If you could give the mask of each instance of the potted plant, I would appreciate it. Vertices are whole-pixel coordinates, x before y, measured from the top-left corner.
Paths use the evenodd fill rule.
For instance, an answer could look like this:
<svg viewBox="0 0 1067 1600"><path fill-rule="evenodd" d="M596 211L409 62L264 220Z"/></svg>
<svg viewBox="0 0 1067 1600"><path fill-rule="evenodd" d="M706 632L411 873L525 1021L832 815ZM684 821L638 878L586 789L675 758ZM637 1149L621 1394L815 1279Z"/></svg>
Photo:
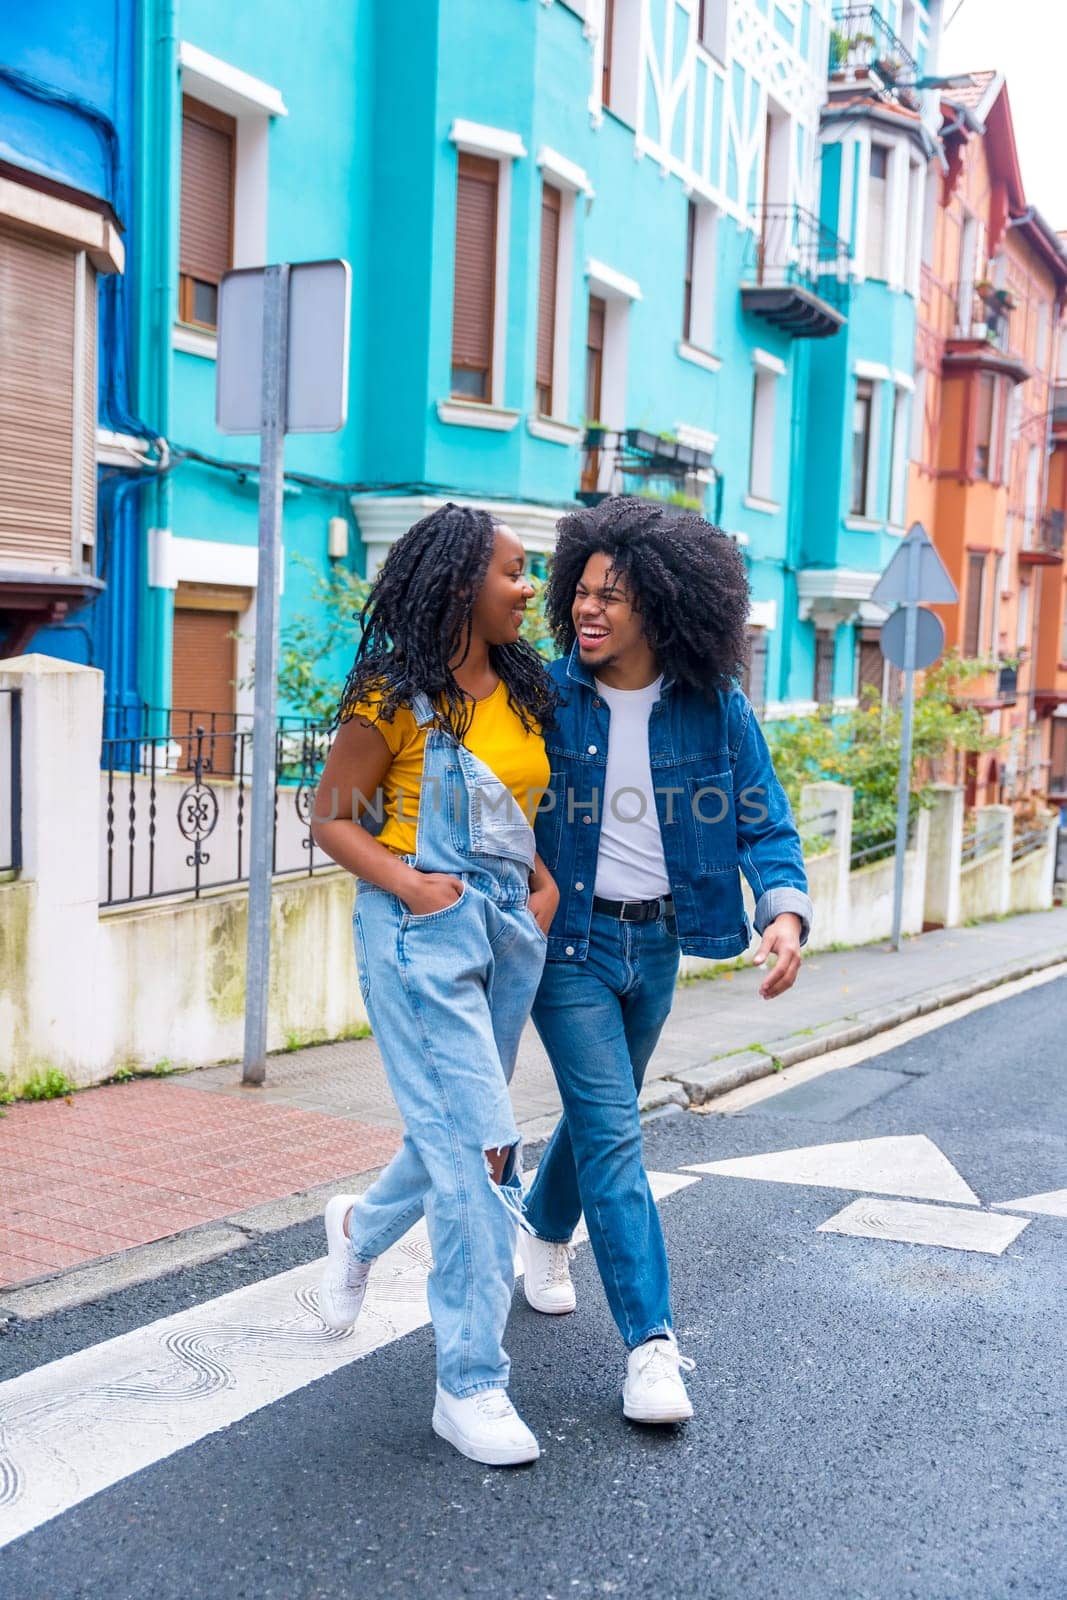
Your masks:
<svg viewBox="0 0 1067 1600"><path fill-rule="evenodd" d="M626 430L626 440L629 447L643 454L653 456L658 454L659 436L649 430L641 428L631 428Z"/></svg>

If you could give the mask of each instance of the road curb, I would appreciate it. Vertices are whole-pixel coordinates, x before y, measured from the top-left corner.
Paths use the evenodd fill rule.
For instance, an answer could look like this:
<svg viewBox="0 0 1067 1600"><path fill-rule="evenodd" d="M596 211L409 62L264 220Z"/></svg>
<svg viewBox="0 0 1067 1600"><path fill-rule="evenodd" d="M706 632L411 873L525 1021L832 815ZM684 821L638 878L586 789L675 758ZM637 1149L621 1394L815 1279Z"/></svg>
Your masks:
<svg viewBox="0 0 1067 1600"><path fill-rule="evenodd" d="M710 1059L706 1064L676 1072L647 1087L658 1089L665 1084L677 1085L685 1095L687 1104L701 1106L733 1089L799 1063L863 1041L913 1020L1067 961L1067 945L986 970L973 977L933 987L896 1002L865 1010L811 1030L790 1034ZM664 1094L649 1102L649 1111L666 1103L668 1096Z"/></svg>

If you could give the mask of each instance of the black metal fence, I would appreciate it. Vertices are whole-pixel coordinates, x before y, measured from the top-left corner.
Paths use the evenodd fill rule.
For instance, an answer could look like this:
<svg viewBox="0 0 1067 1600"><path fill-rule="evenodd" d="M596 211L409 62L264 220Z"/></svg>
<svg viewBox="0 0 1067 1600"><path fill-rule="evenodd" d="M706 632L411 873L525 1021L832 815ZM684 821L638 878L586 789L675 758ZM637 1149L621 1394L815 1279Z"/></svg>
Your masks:
<svg viewBox="0 0 1067 1600"><path fill-rule="evenodd" d="M239 883L248 877L252 763L252 717L231 713L184 711L140 706L108 709L102 751L105 826L101 856L100 903L108 907L177 895L199 896L206 890ZM315 791L331 739L326 725L304 718L280 718L276 730L272 866L275 874L312 874L333 865L315 846L309 829Z"/></svg>
<svg viewBox="0 0 1067 1600"><path fill-rule="evenodd" d="M825 301L842 314L847 314L851 289L847 243L821 222L818 217L798 204L767 204L758 211L759 231L747 242L743 263L743 275L753 277L760 287L798 286Z"/></svg>
<svg viewBox="0 0 1067 1600"><path fill-rule="evenodd" d="M0 688L0 873L18 873L22 866L22 783L21 768L22 746L21 736L22 722L21 690L17 688Z"/></svg>

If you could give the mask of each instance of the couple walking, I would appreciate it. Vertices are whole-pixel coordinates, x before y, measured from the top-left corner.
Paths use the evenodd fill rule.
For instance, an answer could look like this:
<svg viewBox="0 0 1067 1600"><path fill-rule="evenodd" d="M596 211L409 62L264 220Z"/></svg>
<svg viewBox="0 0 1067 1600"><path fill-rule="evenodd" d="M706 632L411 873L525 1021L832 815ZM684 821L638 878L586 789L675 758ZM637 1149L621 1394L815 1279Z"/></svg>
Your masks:
<svg viewBox="0 0 1067 1600"><path fill-rule="evenodd" d="M680 953L733 958L749 946L738 867L756 894L757 965L776 957L760 992L775 997L794 983L811 914L798 835L751 707L735 683L745 655L748 583L734 542L693 514L676 515L637 499L615 498L562 519L547 592L547 615L562 655L548 667L519 636L531 589L518 536L485 511L446 505L415 525L392 547L370 594L312 824L317 844L359 880L353 931L361 989L405 1128L402 1148L363 1196L335 1195L325 1210L328 1249L319 1307L331 1328L356 1322L374 1260L425 1214L434 1263L427 1288L438 1357L433 1429L466 1457L495 1466L536 1459L539 1444L508 1400L509 1359L501 1343L512 1299L517 1238L528 1304L549 1315L574 1310L570 1239L583 1211L608 1303L628 1352L622 1410L637 1423L680 1423L693 1414L673 1329L665 1243L643 1165L637 1092L673 1000ZM518 1132L507 1088L530 1010L555 1072L564 1113L524 1196ZM358 819L373 807L385 821L376 837Z"/></svg>

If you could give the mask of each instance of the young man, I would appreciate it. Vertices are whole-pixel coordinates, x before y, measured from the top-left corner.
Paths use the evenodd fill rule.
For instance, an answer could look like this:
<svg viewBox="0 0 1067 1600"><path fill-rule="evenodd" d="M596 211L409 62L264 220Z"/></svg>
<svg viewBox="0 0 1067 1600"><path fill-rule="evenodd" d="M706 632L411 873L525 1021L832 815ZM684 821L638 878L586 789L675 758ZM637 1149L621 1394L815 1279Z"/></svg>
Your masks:
<svg viewBox="0 0 1067 1600"><path fill-rule="evenodd" d="M737 869L743 871L756 895L757 966L777 958L759 991L766 999L781 995L795 982L812 914L798 833L751 706L735 684L745 658L749 589L741 556L731 539L693 514L676 515L636 498L612 498L562 520L548 588L547 615L564 656L550 668L563 700L545 739L553 775L535 826L539 851L561 893L533 1018L552 1062L565 1110L526 1201L532 1235L520 1233L526 1299L534 1309L554 1315L574 1310L570 1238L583 1210L609 1305L629 1352L622 1404L627 1418L646 1423L682 1422L693 1414L672 1325L667 1261L658 1215L643 1166L637 1092L673 1001L680 953L729 959L747 950L750 938Z"/></svg>

